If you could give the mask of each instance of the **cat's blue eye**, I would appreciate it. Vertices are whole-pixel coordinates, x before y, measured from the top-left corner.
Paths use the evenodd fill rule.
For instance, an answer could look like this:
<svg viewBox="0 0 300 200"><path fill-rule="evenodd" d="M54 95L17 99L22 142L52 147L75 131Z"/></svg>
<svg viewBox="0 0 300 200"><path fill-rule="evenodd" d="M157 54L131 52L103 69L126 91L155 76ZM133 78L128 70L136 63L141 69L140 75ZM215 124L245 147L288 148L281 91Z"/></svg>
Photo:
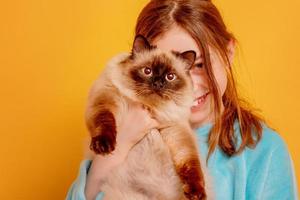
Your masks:
<svg viewBox="0 0 300 200"><path fill-rule="evenodd" d="M152 69L148 67L144 67L142 70L145 75L147 76L151 76L152 74Z"/></svg>

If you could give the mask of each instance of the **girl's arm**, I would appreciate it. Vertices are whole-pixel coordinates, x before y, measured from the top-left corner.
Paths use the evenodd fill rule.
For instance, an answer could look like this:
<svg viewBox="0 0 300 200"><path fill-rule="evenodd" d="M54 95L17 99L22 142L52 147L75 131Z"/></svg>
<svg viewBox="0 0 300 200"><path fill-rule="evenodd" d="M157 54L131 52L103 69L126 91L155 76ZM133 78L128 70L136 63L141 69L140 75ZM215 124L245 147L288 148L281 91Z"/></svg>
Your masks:
<svg viewBox="0 0 300 200"><path fill-rule="evenodd" d="M110 170L122 163L125 159L128 151L130 150L126 148L120 149L121 145L118 145L114 151L110 154L105 156L100 155L96 155L92 162L88 172L86 181L85 190L85 196L87 200L91 200L96 198L97 194L101 191L101 184L104 179L106 175L110 173Z"/></svg>
<svg viewBox="0 0 300 200"><path fill-rule="evenodd" d="M264 200L286 199L289 200L296 200L298 199L296 179L295 173L292 160L286 146L284 142L281 142L273 152L270 161L268 169L268 173L266 177L262 194Z"/></svg>
<svg viewBox="0 0 300 200"><path fill-rule="evenodd" d="M79 173L76 180L73 183L69 189L66 199L67 200L85 200L87 199L85 195L85 189L88 172L92 161L90 160L83 160L81 163L79 171ZM99 193L97 196L97 200L101 200L103 195L103 193Z"/></svg>

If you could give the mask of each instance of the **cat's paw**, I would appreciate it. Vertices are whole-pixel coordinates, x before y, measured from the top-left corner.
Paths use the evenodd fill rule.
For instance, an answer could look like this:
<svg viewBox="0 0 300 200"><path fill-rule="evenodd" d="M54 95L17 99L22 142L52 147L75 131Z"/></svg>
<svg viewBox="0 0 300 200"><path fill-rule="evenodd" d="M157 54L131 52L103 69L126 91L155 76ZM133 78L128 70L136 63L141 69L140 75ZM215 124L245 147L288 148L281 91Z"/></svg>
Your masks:
<svg viewBox="0 0 300 200"><path fill-rule="evenodd" d="M206 196L202 194L196 194L192 195L188 194L188 195L185 194L188 200L206 200Z"/></svg>
<svg viewBox="0 0 300 200"><path fill-rule="evenodd" d="M116 124L115 119L113 113L108 110L103 110L97 114L93 120L93 125L91 129L90 130L92 136L90 145L90 149L96 153L97 154L101 154L103 155L111 153L115 148L116 144Z"/></svg>
<svg viewBox="0 0 300 200"><path fill-rule="evenodd" d="M111 153L115 148L116 143L116 139L110 135L102 134L104 135L100 135L93 137L92 138L90 146L90 149L96 153L97 154L101 154L103 155Z"/></svg>
<svg viewBox="0 0 300 200"><path fill-rule="evenodd" d="M200 182L194 182L192 183L186 184L183 186L183 190L185 195L188 200L206 200L207 198L204 186L204 184Z"/></svg>

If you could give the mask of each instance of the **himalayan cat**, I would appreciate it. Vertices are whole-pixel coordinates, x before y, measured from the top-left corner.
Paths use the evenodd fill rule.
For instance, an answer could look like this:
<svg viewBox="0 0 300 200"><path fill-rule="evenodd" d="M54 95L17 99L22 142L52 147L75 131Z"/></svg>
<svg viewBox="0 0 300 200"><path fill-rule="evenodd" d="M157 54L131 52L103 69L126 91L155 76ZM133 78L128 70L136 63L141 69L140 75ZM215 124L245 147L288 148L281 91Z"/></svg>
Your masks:
<svg viewBox="0 0 300 200"><path fill-rule="evenodd" d="M152 130L137 144L131 149L125 161L120 165L112 170L102 184L101 189L104 193L104 199L113 200L181 200L185 199L198 200L210 199L205 182L206 174L203 173L201 165L195 137L189 123L190 108L193 102L192 83L189 74L189 70L193 65L196 55L195 51L187 51L182 53L163 51L153 46L143 36L137 35L134 41L131 53L119 54L110 61L100 76L94 83L89 93L88 101L85 118L91 137L90 149L95 153L105 155L114 151L116 143L116 134L118 134L118 126L128 108L128 102L132 101L141 103L160 124L157 130Z"/></svg>

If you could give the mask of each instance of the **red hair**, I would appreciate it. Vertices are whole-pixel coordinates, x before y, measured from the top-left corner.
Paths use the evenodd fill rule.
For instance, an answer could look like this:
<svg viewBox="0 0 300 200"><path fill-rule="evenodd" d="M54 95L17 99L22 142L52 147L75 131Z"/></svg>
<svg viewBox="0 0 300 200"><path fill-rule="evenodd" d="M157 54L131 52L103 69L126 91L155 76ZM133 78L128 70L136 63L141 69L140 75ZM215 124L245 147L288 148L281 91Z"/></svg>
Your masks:
<svg viewBox="0 0 300 200"><path fill-rule="evenodd" d="M152 0L142 10L138 18L135 31L136 36L141 34L151 42L155 39L169 30L172 25L176 25L186 30L195 41L203 55L205 69L208 79L208 83L213 96L213 100L215 118L215 122L210 132L208 140L209 146L208 158L215 149L217 145L229 156L239 153L247 146L253 148L261 138L262 132L262 125L263 119L253 112L249 105L240 99L238 95L233 74L231 67L226 67L228 83L224 95L220 98L217 82L214 76L211 64L209 52L209 46L214 48L220 55L224 62L230 66L227 47L230 41L236 41L233 35L228 31L218 10L210 0ZM240 126L241 140L241 144L238 148L234 134L234 123L237 119ZM221 113L221 102L224 106L223 114Z"/></svg>

